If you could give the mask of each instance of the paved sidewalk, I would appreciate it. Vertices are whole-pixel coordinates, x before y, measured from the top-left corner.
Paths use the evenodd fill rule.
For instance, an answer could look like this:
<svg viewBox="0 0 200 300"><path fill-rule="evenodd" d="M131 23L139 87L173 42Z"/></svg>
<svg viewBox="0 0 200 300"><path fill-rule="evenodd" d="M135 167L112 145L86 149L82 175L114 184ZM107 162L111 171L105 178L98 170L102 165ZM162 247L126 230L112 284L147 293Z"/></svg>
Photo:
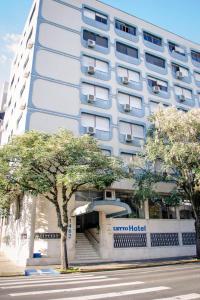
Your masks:
<svg viewBox="0 0 200 300"><path fill-rule="evenodd" d="M80 272L89 272L108 271L112 270L133 269L144 268L160 266L174 265L190 263L200 263L200 261L195 258L191 257L184 257L186 258L161 259L149 260L139 261L119 262L107 263L95 265L80 266L79 269Z"/></svg>
<svg viewBox="0 0 200 300"><path fill-rule="evenodd" d="M73 267L77 268L77 272L90 272L107 271L114 270L131 269L144 268L156 266L163 266L190 263L200 263L200 261L192 257L186 257L184 258L175 258L151 260L139 261L117 262L104 262L96 264L80 265L73 265ZM0 277L7 276L15 276L24 275L27 269L43 270L52 269L57 270L61 267L57 265L39 266L30 266L24 267L18 266L7 258L0 251Z"/></svg>
<svg viewBox="0 0 200 300"><path fill-rule="evenodd" d="M1 251L0 253L0 276L15 276L24 275L24 273L25 267L18 266L13 262L6 257Z"/></svg>

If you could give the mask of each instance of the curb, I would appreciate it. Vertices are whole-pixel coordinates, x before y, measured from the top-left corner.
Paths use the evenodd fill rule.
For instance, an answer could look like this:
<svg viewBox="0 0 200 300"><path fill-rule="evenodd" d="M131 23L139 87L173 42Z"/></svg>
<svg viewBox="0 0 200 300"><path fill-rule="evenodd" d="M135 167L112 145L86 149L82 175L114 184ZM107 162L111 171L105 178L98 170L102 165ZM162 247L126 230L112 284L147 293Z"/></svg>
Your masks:
<svg viewBox="0 0 200 300"><path fill-rule="evenodd" d="M120 270L137 269L155 267L164 266L168 266L195 263L200 263L200 260L192 259L194 260L184 260L172 261L156 262L152 262L144 264L132 265L122 266L110 267L106 268L102 267L102 268L97 267L96 269L90 268L89 267L85 269L77 269L77 271L69 272L60 272L60 274L64 274L68 275L76 273L81 273L96 272L115 271ZM10 277L25 276L25 271L23 272L0 272L0 277Z"/></svg>
<svg viewBox="0 0 200 300"><path fill-rule="evenodd" d="M11 273L7 272L0 272L0 277L11 277L24 276L24 272L9 272Z"/></svg>
<svg viewBox="0 0 200 300"><path fill-rule="evenodd" d="M130 266L132 265L126 266L105 268L89 269L91 268L85 269L79 269L78 273L79 272L83 273L92 272L100 272L109 271L122 270L135 269L146 268L162 266L166 266L177 265L193 263L200 263L200 260L192 260L188 261L182 261L164 262L157 262L138 265L136 265Z"/></svg>

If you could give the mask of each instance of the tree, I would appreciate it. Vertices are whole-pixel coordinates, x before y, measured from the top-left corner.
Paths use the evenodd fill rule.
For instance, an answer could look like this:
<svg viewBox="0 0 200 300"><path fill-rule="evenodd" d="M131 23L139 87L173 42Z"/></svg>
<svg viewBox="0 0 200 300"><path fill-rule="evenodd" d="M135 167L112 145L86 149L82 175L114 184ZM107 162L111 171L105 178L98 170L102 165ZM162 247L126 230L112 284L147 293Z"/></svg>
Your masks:
<svg viewBox="0 0 200 300"><path fill-rule="evenodd" d="M197 257L200 258L200 109L192 109L186 113L174 108L168 108L163 110L159 110L156 114L150 117L151 125L144 149L143 155L148 164L151 164L151 168L135 179L139 187L135 193L142 198L142 196L147 199L148 196L156 197L155 193L155 184L161 181L170 181L175 183L175 187L167 199L168 203L180 203L180 199L183 198L190 201L193 209L195 218L196 240L196 249ZM155 165L158 160L162 163L162 172L158 173L151 171L153 170L152 166Z"/></svg>
<svg viewBox="0 0 200 300"><path fill-rule="evenodd" d="M0 149L0 208L5 211L8 211L9 207L14 200L22 194L28 193L34 196L41 195L48 201L54 205L57 216L57 224L61 232L61 264L63 269L68 268L67 242L68 220L68 204L75 192L82 187L94 187L98 189L103 189L124 176L121 161L113 157L104 156L95 139L87 135L79 137L75 137L69 132L65 130L61 130L57 133L53 134L49 134L32 131L26 133L20 136L15 137L6 145Z"/></svg>

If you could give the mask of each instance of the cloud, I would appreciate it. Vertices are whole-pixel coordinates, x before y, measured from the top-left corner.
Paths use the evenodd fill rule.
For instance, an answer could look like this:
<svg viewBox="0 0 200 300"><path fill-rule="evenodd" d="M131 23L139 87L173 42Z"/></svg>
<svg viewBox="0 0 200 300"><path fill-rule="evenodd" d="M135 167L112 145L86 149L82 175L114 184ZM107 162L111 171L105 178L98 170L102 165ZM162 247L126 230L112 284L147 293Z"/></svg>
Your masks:
<svg viewBox="0 0 200 300"><path fill-rule="evenodd" d="M3 38L4 42L5 40L5 45L8 51L9 51L13 54L16 53L21 35L12 33L7 33Z"/></svg>

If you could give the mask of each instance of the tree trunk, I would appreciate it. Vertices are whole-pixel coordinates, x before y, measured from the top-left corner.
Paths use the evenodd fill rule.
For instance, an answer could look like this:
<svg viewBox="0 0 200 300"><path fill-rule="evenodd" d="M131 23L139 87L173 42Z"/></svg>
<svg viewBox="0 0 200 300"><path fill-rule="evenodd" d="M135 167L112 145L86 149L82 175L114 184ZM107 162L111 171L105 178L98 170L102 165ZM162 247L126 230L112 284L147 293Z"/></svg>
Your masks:
<svg viewBox="0 0 200 300"><path fill-rule="evenodd" d="M68 269L69 265L68 266L68 261L67 246L67 231L61 231L61 265L62 269Z"/></svg>
<svg viewBox="0 0 200 300"><path fill-rule="evenodd" d="M196 238L196 255L199 260L200 258L200 215L199 217L197 217L195 222Z"/></svg>

